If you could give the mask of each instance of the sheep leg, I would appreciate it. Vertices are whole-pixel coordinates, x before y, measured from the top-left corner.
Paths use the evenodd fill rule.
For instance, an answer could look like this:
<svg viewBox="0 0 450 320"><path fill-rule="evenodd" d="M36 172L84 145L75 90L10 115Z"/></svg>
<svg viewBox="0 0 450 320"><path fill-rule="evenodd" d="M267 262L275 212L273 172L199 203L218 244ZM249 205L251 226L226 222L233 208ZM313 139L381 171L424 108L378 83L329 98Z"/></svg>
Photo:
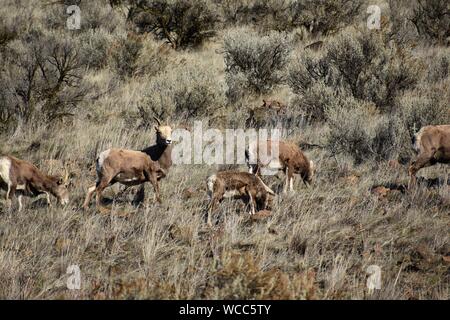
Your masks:
<svg viewBox="0 0 450 320"><path fill-rule="evenodd" d="M289 168L286 168L285 173L285 177L286 179L283 190L283 193L287 193L289 184Z"/></svg>
<svg viewBox="0 0 450 320"><path fill-rule="evenodd" d="M20 212L21 211L23 207L22 202L22 195L19 195L18 198L19 207L18 211Z"/></svg>
<svg viewBox="0 0 450 320"><path fill-rule="evenodd" d="M96 205L97 207L101 207L102 197L102 192L103 192L105 188L109 186L112 180L112 178L108 178L102 177L102 179L98 184L96 187Z"/></svg>
<svg viewBox="0 0 450 320"><path fill-rule="evenodd" d="M211 198L211 200L208 206L207 219L207 224L211 227L212 227L212 223L211 218L212 214L214 211L216 207L218 202L219 202L220 198L217 194L213 194Z"/></svg>
<svg viewBox="0 0 450 320"><path fill-rule="evenodd" d="M10 198L11 190L11 186L9 183L7 187L6 198L6 203L9 208L11 207L11 202Z"/></svg>
<svg viewBox="0 0 450 320"><path fill-rule="evenodd" d="M14 185L10 185L9 188L8 196L7 201L9 200L8 208L9 206L10 210L12 207L13 201L15 197L16 191L16 186Z"/></svg>
<svg viewBox="0 0 450 320"><path fill-rule="evenodd" d="M288 168L288 175L290 183L290 191L293 192L294 192L293 186L294 174L294 167L290 165Z"/></svg>
<svg viewBox="0 0 450 320"><path fill-rule="evenodd" d="M434 152L430 154L420 154L416 160L410 165L408 170L410 177L410 179L408 185L408 189L411 189L416 183L416 175L419 170L426 167L434 165L436 161L434 157L435 152Z"/></svg>
<svg viewBox="0 0 450 320"><path fill-rule="evenodd" d="M254 215L255 213L255 197L252 196L251 192L247 192L248 196L249 196L250 208L250 215Z"/></svg>
<svg viewBox="0 0 450 320"><path fill-rule="evenodd" d="M155 198L158 203L162 203L162 201L160 197L160 193L159 184L158 184L156 172L152 172L152 173L150 176L150 181L154 188L155 196Z"/></svg>
<svg viewBox="0 0 450 320"><path fill-rule="evenodd" d="M50 207L52 206L49 192L45 192L46 196L46 198L47 202Z"/></svg>
<svg viewBox="0 0 450 320"><path fill-rule="evenodd" d="M96 186L93 186L89 188L82 208L87 209L94 193L96 189Z"/></svg>

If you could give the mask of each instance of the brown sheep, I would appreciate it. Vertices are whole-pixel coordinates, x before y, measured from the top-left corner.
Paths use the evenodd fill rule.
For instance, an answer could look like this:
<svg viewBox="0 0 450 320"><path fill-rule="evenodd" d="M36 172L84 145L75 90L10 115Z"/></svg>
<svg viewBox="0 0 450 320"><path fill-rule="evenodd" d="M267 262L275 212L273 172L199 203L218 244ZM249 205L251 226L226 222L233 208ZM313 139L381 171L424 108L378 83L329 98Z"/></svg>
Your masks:
<svg viewBox="0 0 450 320"><path fill-rule="evenodd" d="M267 140L267 144L265 147L260 144L262 143L252 142L249 147L245 152L246 161L249 168L250 173L260 174L260 168L267 168L275 170L280 170L284 172L286 176L286 182L284 188L284 192L286 193L289 187L292 192L293 190L293 186L294 174L299 174L305 184L309 184L312 182L315 170L313 162L308 160L308 159L296 144L289 142ZM272 154L272 144L277 143L278 145L278 157ZM261 157L260 150L262 148L266 148L267 155L265 157ZM276 150L276 144L273 148Z"/></svg>
<svg viewBox="0 0 450 320"><path fill-rule="evenodd" d="M34 165L26 161L10 156L0 156L0 186L7 191L6 195L6 199L8 203L18 192L19 212L22 208L22 196L34 197L42 194L46 194L48 203L50 204L50 199L49 195L51 194L57 198L59 202L63 205L67 204L69 200L66 183L68 179L68 175L66 172L66 178L55 176L51 176L43 173Z"/></svg>
<svg viewBox="0 0 450 320"><path fill-rule="evenodd" d="M130 186L139 185L144 183L150 181L154 187L156 200L161 203L160 198L158 180L166 175L164 170L160 168L158 163L153 161L147 154L139 151L120 149L110 149L101 152L96 161L97 181L95 186L89 188L83 207L87 208L92 198L94 192L96 192L96 203L97 207L101 208L102 193L105 188L118 182L126 186Z"/></svg>
<svg viewBox="0 0 450 320"><path fill-rule="evenodd" d="M207 182L207 190L210 201L207 220L209 225L211 225L211 215L216 206L222 199L234 197L249 201L250 207L250 214L255 214L255 208L263 210L267 208L269 201L269 195L273 196L276 194L257 176L246 172L228 171L222 171L208 177Z"/></svg>
<svg viewBox="0 0 450 320"><path fill-rule="evenodd" d="M413 137L413 148L417 151L418 155L415 161L413 161L409 167L409 176L410 174L409 189L416 184L416 174L420 169L440 163L445 164L450 164L450 125L429 125L421 128L419 132ZM445 184L447 184L448 175L446 175Z"/></svg>

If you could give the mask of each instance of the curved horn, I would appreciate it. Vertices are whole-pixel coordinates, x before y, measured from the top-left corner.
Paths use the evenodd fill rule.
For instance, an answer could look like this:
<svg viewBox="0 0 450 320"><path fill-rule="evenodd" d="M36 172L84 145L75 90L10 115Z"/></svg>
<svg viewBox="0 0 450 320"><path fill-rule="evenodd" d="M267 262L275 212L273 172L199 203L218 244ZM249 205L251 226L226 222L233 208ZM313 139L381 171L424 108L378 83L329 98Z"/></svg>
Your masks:
<svg viewBox="0 0 450 320"><path fill-rule="evenodd" d="M153 117L160 127L161 124L161 121L155 116L153 116Z"/></svg>

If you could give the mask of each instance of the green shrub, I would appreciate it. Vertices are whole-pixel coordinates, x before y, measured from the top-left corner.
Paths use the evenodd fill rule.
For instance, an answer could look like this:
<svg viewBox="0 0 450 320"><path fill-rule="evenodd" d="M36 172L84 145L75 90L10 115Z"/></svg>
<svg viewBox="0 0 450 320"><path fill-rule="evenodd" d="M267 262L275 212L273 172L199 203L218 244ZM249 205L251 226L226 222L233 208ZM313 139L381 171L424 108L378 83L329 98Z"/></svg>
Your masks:
<svg viewBox="0 0 450 320"><path fill-rule="evenodd" d="M351 97L339 101L336 106L330 108L326 108L326 116L329 129L327 136L327 149L333 154L344 154L352 157L357 165L367 160L387 160L394 157L398 157L400 148L404 142L403 135L400 134L403 128L402 123L397 117L374 114L372 109L366 105L361 105Z"/></svg>
<svg viewBox="0 0 450 320"><path fill-rule="evenodd" d="M106 66L108 62L108 51L111 44L111 38L108 33L107 33L102 30L96 31L89 31L84 33L79 36L78 40L80 48L80 60L81 64L89 68L96 69L100 69Z"/></svg>
<svg viewBox="0 0 450 320"><path fill-rule="evenodd" d="M216 74L206 66L202 65L190 65L188 66L180 66L164 72L150 79L146 94L139 108L144 126L151 126L154 122L153 117L155 115L161 119L172 118L176 117L185 119L189 118L204 117L211 115L219 108L225 105L224 88L215 78Z"/></svg>
<svg viewBox="0 0 450 320"><path fill-rule="evenodd" d="M287 81L292 90L298 96L297 101L304 101L301 106L309 113L314 112L311 117L322 121L323 107L321 100L327 102L329 94L321 95L333 91L335 95L350 96L363 102L374 103L381 111L392 112L398 98L404 91L415 87L422 74L419 63L400 49L387 46L384 36L372 33L358 33L347 31L333 39L327 46L323 52L315 53L298 52L289 67ZM327 91L324 87L328 87Z"/></svg>
<svg viewBox="0 0 450 320"><path fill-rule="evenodd" d="M254 0L248 0L244 1L232 0L226 0L224 1L217 1L223 16L226 23L234 25L237 24L247 24L258 25L264 29L282 31L290 31L298 27L303 27L314 35L335 33L343 27L350 25L354 19L360 12L363 1L359 0Z"/></svg>
<svg viewBox="0 0 450 320"><path fill-rule="evenodd" d="M450 2L446 0L417 0L413 12L411 19L415 26L420 36L443 43L450 35Z"/></svg>
<svg viewBox="0 0 450 320"><path fill-rule="evenodd" d="M399 100L399 108L406 127L411 137L422 127L427 125L448 124L450 123L450 109L449 105L450 97L450 80L446 80L446 81L432 85L425 85L417 90L406 94Z"/></svg>
<svg viewBox="0 0 450 320"><path fill-rule="evenodd" d="M117 39L113 45L111 52L111 61L114 68L119 76L125 77L129 77L133 76L137 68L137 61L140 55L141 50L143 46L141 37L134 35L129 33L126 37L121 37Z"/></svg>
<svg viewBox="0 0 450 320"><path fill-rule="evenodd" d="M429 61L428 66L428 71L426 79L431 84L448 78L450 74L450 49L440 49L440 51L436 53L429 57L428 56Z"/></svg>
<svg viewBox="0 0 450 320"><path fill-rule="evenodd" d="M291 48L290 44L290 40L285 34L272 32L265 36L259 36L258 34L247 29L238 29L229 32L225 37L224 42L224 56L226 68L226 80L228 87L228 97L232 99L242 94L234 92L237 90L248 91L258 93L264 93L269 91L276 85L281 83L284 69L287 63Z"/></svg>

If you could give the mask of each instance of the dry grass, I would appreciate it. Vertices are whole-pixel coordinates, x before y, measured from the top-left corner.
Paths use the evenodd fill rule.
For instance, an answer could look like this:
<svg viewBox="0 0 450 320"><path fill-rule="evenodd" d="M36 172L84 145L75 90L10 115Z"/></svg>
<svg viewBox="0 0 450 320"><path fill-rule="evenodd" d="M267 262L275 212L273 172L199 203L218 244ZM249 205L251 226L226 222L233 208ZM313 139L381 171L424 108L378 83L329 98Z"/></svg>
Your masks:
<svg viewBox="0 0 450 320"><path fill-rule="evenodd" d="M252 220L239 201L223 201L214 217L218 222L213 229L207 227L204 216L206 207L205 178L218 168L206 165L174 165L162 183L163 204L153 204L152 188L146 186L146 200L138 207L132 207L133 189L122 193L118 186L108 189L104 195L112 200L110 213L101 214L93 206L85 212L81 208L87 188L95 182L94 161L99 152L113 146L139 150L154 142L154 131L140 128L138 109L155 74L140 72L130 77L118 77L114 68L109 65L98 70L84 70L83 78L91 89L70 121L24 127L13 135L8 132L1 134L0 152L14 155L33 162L45 171L57 173L66 162L71 173L70 202L67 206L48 207L43 199L27 199L23 212L5 209L2 192L0 198L0 298L19 299L348 299L449 299L450 221L450 188L422 186L410 194L394 189L380 195L372 193L373 186L391 186L406 184L407 178L406 167L392 168L387 162L368 160L355 167L350 158L339 155L333 156L325 149L309 149L306 154L317 163L317 178L309 189L297 181L294 194L278 194L271 215ZM148 44L149 50L158 47L164 65L159 72L170 72L192 64L214 75L214 86L225 84L225 66L222 51L223 35L233 28L225 28L195 50L175 51L158 42ZM171 117L172 126L191 124L196 119L223 128L228 125L242 127L249 108L261 105L261 98L276 98L296 109L291 88L282 84L265 95L249 95L234 103L218 107L211 118L198 119ZM328 128L324 122L290 128L285 133L288 139L324 145ZM366 286L369 265L378 265L382 272L382 287L370 295ZM81 271L81 290L68 290L66 286L68 265L79 264ZM443 165L422 170L419 174L431 179L443 176ZM283 179L266 179L272 188L279 190ZM293 50L297 52L312 41L300 39ZM111 37L124 32L124 25L118 25ZM44 11L38 8L35 19L44 20ZM433 50L425 50L427 55L434 55ZM141 56L138 65L148 60ZM332 35L320 38L327 41Z"/></svg>
<svg viewBox="0 0 450 320"><path fill-rule="evenodd" d="M28 201L26 210L19 212L2 210L0 267L2 284L0 295L5 298L138 298L195 299L199 298L302 299L380 298L385 299L448 299L448 262L443 258L449 254L448 236L450 196L444 188L431 189L423 188L412 194L393 192L381 199L369 192L374 185L405 182L407 178L404 171L373 163L354 168L317 151L309 155L318 162L318 178L309 190L298 182L295 194L279 195L271 216L260 220L251 220L239 202L225 201L220 207L219 221L214 229L209 229L204 222L205 201L204 180L215 169L207 166L175 166L162 185L164 204L153 204L150 187L144 204L138 208L130 206L133 191L117 196L118 188L111 188L106 195L114 199L110 214L101 214L93 208L84 213L80 208L87 186L93 183L92 162L88 157L97 140L103 149L111 145L125 145L135 149L145 144L153 133L145 132L134 141L120 129L120 123L113 132L99 130L95 139L89 139L90 131L83 132L81 123L77 135L61 132L52 141L52 150L62 150L62 159L72 159L73 181L71 203L63 208L57 206L49 208L39 200ZM366 285L366 268L374 263L382 268L382 289L368 297ZM72 264L79 264L82 274L82 290L72 291L66 289L66 268ZM34 153L35 161L44 168L43 158L54 155L44 147ZM431 177L440 173L439 167L424 172ZM188 200L183 198L183 191L190 188L192 192ZM281 182L274 178L270 181L274 188ZM22 150L32 139L22 142Z"/></svg>

